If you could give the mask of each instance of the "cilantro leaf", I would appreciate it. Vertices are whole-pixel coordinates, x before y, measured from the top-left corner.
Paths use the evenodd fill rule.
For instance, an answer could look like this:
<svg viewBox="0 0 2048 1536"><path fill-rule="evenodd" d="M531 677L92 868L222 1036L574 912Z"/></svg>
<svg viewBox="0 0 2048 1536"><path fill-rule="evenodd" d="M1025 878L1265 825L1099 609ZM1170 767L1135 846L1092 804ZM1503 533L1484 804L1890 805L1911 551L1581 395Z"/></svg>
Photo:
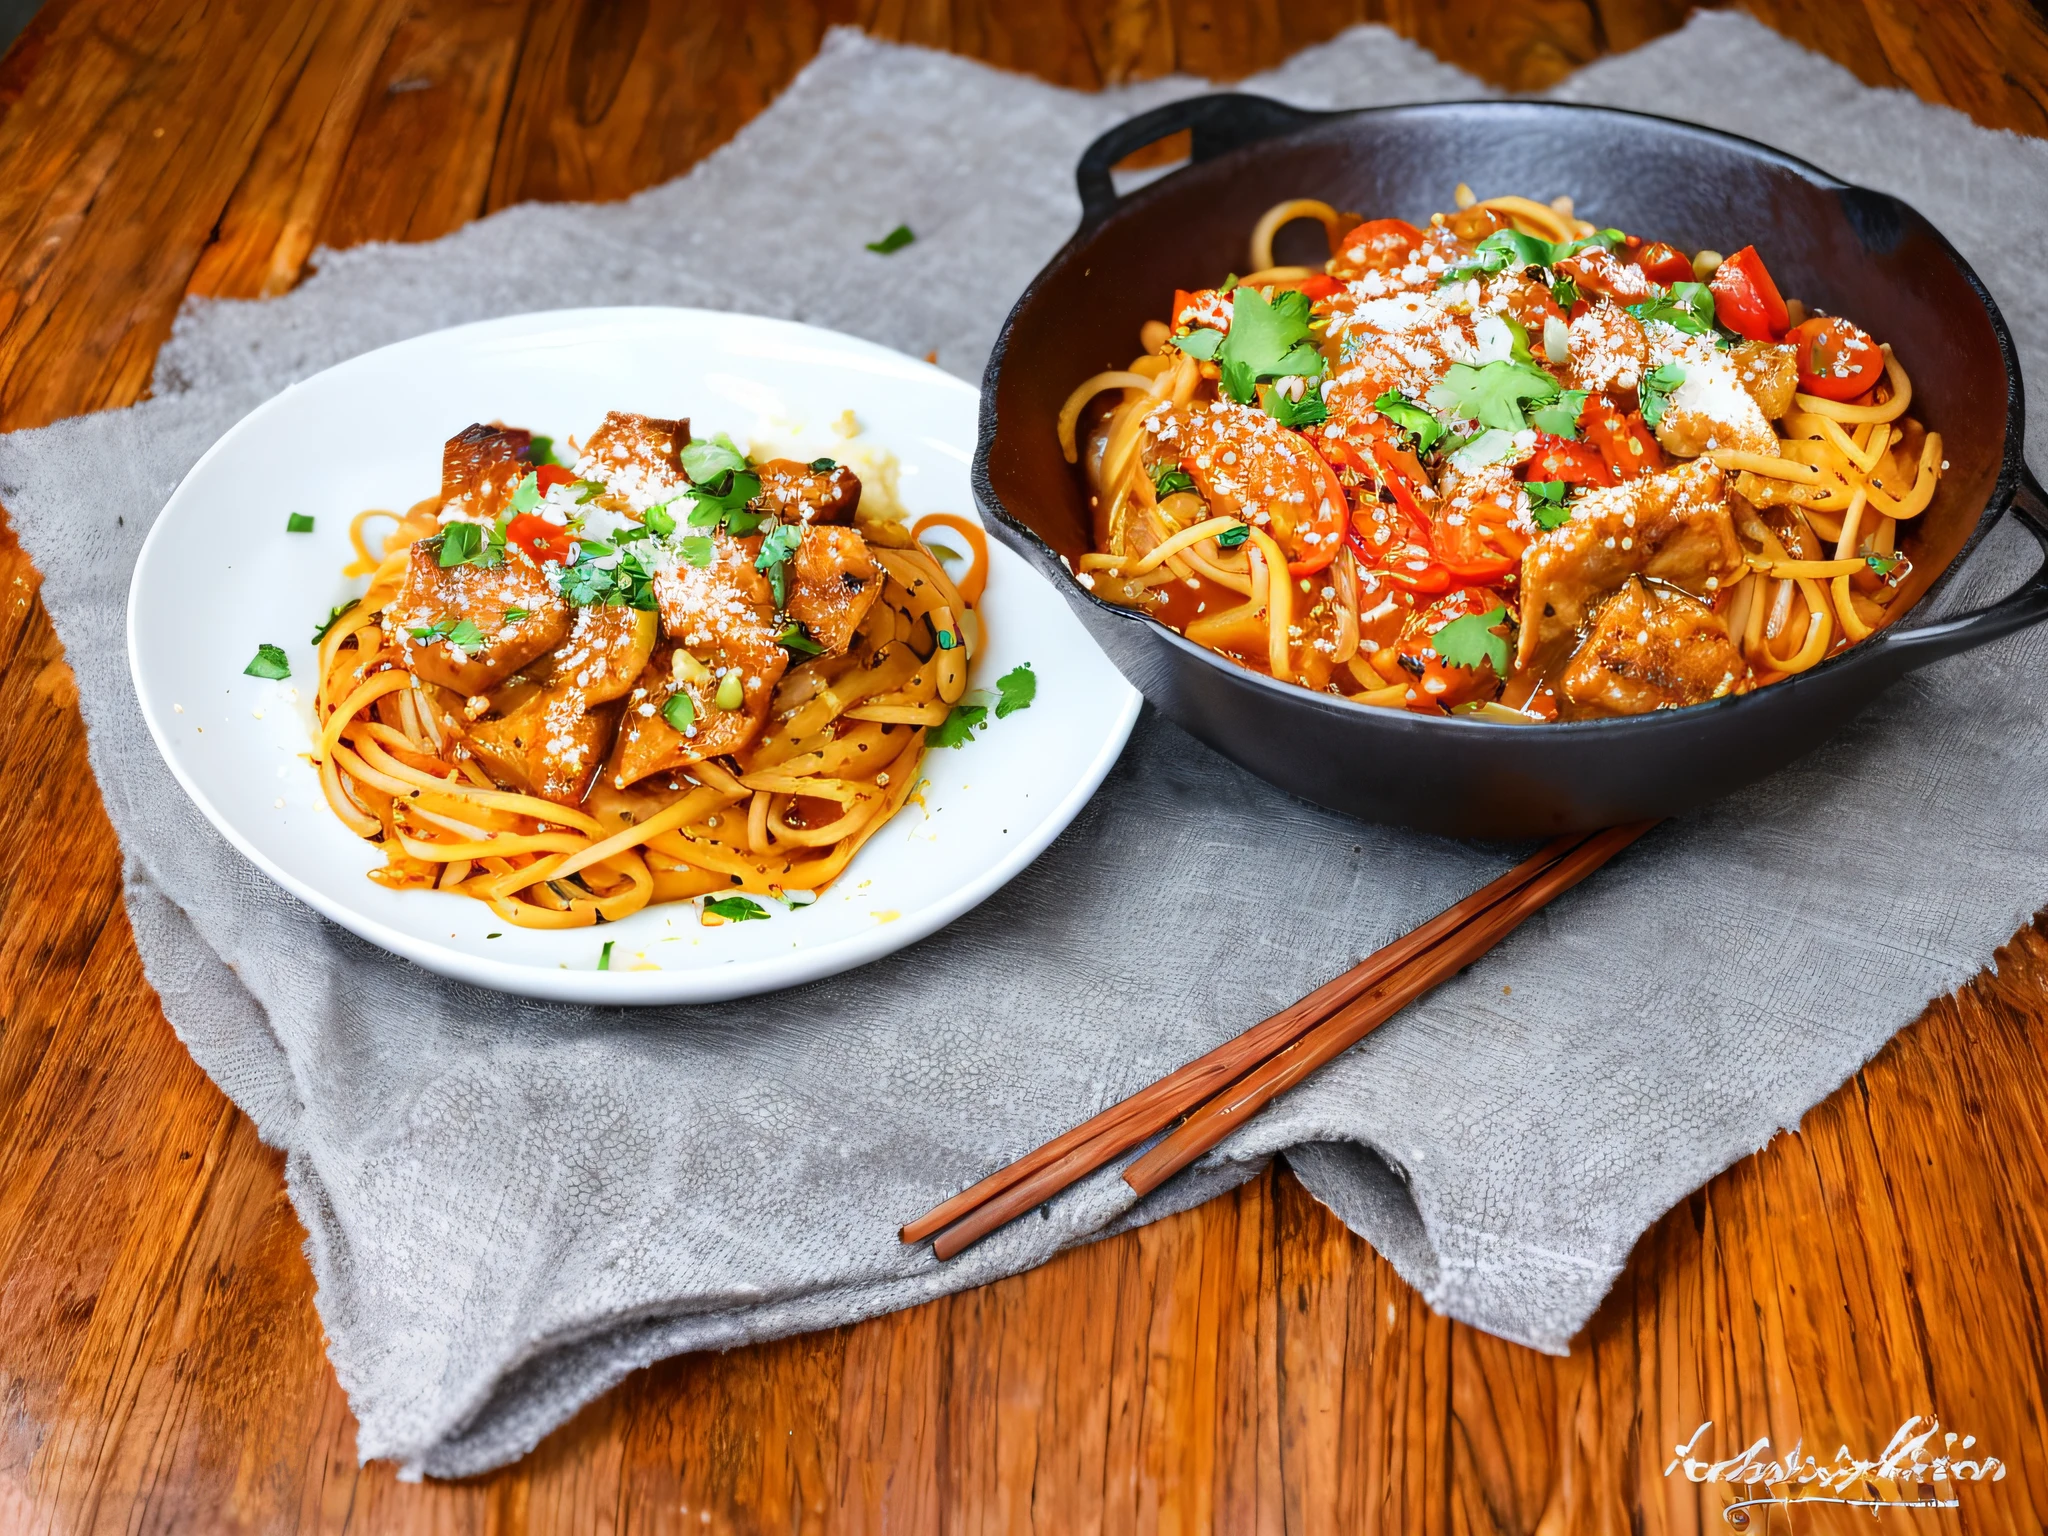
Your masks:
<svg viewBox="0 0 2048 1536"><path fill-rule="evenodd" d="M439 541L438 563L443 569L478 562L482 559L487 542L484 528L479 524L463 521L455 521L446 525Z"/></svg>
<svg viewBox="0 0 2048 1536"><path fill-rule="evenodd" d="M503 612L500 625L521 623L530 616L530 611L526 609L517 607L508 607Z"/></svg>
<svg viewBox="0 0 2048 1536"><path fill-rule="evenodd" d="M686 520L692 528L724 527L736 535L750 534L758 525L762 515L748 511L749 504L760 494L761 484L758 475L749 470L728 467L709 479L691 486L688 492L698 503Z"/></svg>
<svg viewBox="0 0 2048 1536"><path fill-rule="evenodd" d="M1567 481L1528 481L1524 487L1529 499L1532 520L1544 531L1554 530L1569 520L1571 513L1565 499L1568 489Z"/></svg>
<svg viewBox="0 0 2048 1536"><path fill-rule="evenodd" d="M1484 274L1498 273L1511 267L1529 267L1552 268L1561 260L1595 245L1610 249L1626 238L1620 230L1605 229L1575 240L1555 244L1513 229L1503 229L1488 235L1477 244L1474 255L1448 268L1439 280L1440 285Z"/></svg>
<svg viewBox="0 0 2048 1536"><path fill-rule="evenodd" d="M551 436L540 434L533 434L525 457L528 462L537 465L555 465L559 466L561 462L554 452L554 440Z"/></svg>
<svg viewBox="0 0 2048 1536"><path fill-rule="evenodd" d="M486 636L472 621L465 617L458 620L449 630L446 636L448 643L465 651L472 651L484 646Z"/></svg>
<svg viewBox="0 0 2048 1536"><path fill-rule="evenodd" d="M1499 428L1487 428L1464 442L1449 455L1449 462L1462 471L1471 471L1506 461L1514 452L1514 434Z"/></svg>
<svg viewBox="0 0 2048 1536"><path fill-rule="evenodd" d="M677 547L682 558L693 567L700 570L709 568L714 559L715 549L713 539L707 535L692 535L681 540Z"/></svg>
<svg viewBox="0 0 2048 1536"><path fill-rule="evenodd" d="M593 480L577 480L571 484L570 489L577 491L576 505L585 505L606 492L608 488L604 482Z"/></svg>
<svg viewBox="0 0 2048 1536"><path fill-rule="evenodd" d="M777 636L777 643L795 655L813 657L824 653L824 647L806 634L798 623L791 622Z"/></svg>
<svg viewBox="0 0 2048 1536"><path fill-rule="evenodd" d="M681 466L692 482L703 484L714 480L727 471L739 472L749 468L746 458L724 433L720 433L710 440L694 439L679 452Z"/></svg>
<svg viewBox="0 0 2048 1536"><path fill-rule="evenodd" d="M312 533L315 528L315 520L313 516L296 512L288 514L287 533Z"/></svg>
<svg viewBox="0 0 2048 1536"><path fill-rule="evenodd" d="M1447 665L1465 668L1476 668L1483 662L1490 662L1496 675L1504 679L1507 675L1509 651L1507 640L1494 632L1495 627L1506 622L1509 610L1503 604L1486 613L1466 615L1453 620L1437 631L1431 640L1431 647Z"/></svg>
<svg viewBox="0 0 2048 1536"><path fill-rule="evenodd" d="M1232 325L1216 352L1224 390L1240 403L1252 402L1257 382L1285 376L1320 377L1325 367L1312 338L1310 299L1297 290L1280 291L1270 303L1255 289L1240 289L1234 298Z"/></svg>
<svg viewBox="0 0 2048 1536"><path fill-rule="evenodd" d="M1712 292L1708 285L1698 282L1682 281L1671 284L1668 293L1627 307L1629 313L1644 321L1661 321L1687 334L1708 335L1713 333L1716 311Z"/></svg>
<svg viewBox="0 0 2048 1536"><path fill-rule="evenodd" d="M809 462L808 467L811 471L818 473L830 473L838 468L837 462L829 457L820 457Z"/></svg>
<svg viewBox="0 0 2048 1536"><path fill-rule="evenodd" d="M1373 402L1373 408L1414 439L1417 454L1426 453L1444 434L1446 429L1432 413L1396 389L1388 389Z"/></svg>
<svg viewBox="0 0 2048 1536"><path fill-rule="evenodd" d="M1522 401L1546 403L1556 398L1561 390L1556 378L1534 365L1501 359L1478 367L1454 362L1426 397L1426 403L1478 421L1481 426L1513 433L1526 426Z"/></svg>
<svg viewBox="0 0 2048 1536"><path fill-rule="evenodd" d="M361 598L353 598L332 608L327 618L316 630L312 637L312 643L317 644L322 641L342 617L359 606Z"/></svg>
<svg viewBox="0 0 2048 1536"><path fill-rule="evenodd" d="M745 896L722 897L704 901L704 910L710 914L730 922L767 919L768 914L760 904Z"/></svg>
<svg viewBox="0 0 2048 1536"><path fill-rule="evenodd" d="M916 236L906 224L900 224L878 240L866 243L866 249L878 254L889 255L914 242Z"/></svg>
<svg viewBox="0 0 2048 1536"><path fill-rule="evenodd" d="M665 504L648 507L643 516L643 527L656 537L666 538L674 534L677 525L674 517Z"/></svg>
<svg viewBox="0 0 2048 1536"><path fill-rule="evenodd" d="M1195 489L1195 484L1191 476L1176 464L1169 462L1152 466L1149 471L1153 483L1156 499L1163 501L1170 496Z"/></svg>
<svg viewBox="0 0 2048 1536"><path fill-rule="evenodd" d="M1187 355L1201 361L1213 361L1225 339L1225 333L1214 329L1204 327L1191 330L1186 335L1173 338L1174 345Z"/></svg>
<svg viewBox="0 0 2048 1536"><path fill-rule="evenodd" d="M1580 292L1575 282L1568 277L1560 277L1551 286L1551 297L1553 302L1568 315L1572 307L1580 297Z"/></svg>
<svg viewBox="0 0 2048 1536"><path fill-rule="evenodd" d="M1020 665L997 680L999 699L995 707L996 718L1001 719L1029 707L1035 699L1038 681L1029 663Z"/></svg>
<svg viewBox="0 0 2048 1536"><path fill-rule="evenodd" d="M1670 396L1685 383L1687 375L1685 368L1677 363L1666 363L1642 375L1639 384L1640 410L1645 423L1654 429L1664 416Z"/></svg>
<svg viewBox="0 0 2048 1536"><path fill-rule="evenodd" d="M692 695L679 690L671 695L662 708L661 712L664 719L673 729L682 734L690 734L696 720L696 709Z"/></svg>
<svg viewBox="0 0 2048 1536"><path fill-rule="evenodd" d="M926 746L937 748L953 748L961 746L973 739L973 731L985 724L988 714L987 706L961 704L953 707L942 724L928 733Z"/></svg>
<svg viewBox="0 0 2048 1536"><path fill-rule="evenodd" d="M1217 536L1218 548L1235 549L1246 543L1250 536L1251 530L1248 525L1240 523L1236 526L1222 531Z"/></svg>
<svg viewBox="0 0 2048 1536"><path fill-rule="evenodd" d="M254 657L244 670L244 674L271 680L285 680L291 676L287 654L281 647L268 643L260 643Z"/></svg>
<svg viewBox="0 0 2048 1536"><path fill-rule="evenodd" d="M435 643L449 634L457 623L455 619L445 617L434 624L412 628L409 632L413 639L426 643Z"/></svg>
<svg viewBox="0 0 2048 1536"><path fill-rule="evenodd" d="M768 574L778 610L787 600L787 568L801 541L801 528L797 525L780 525L764 538L755 562L756 569Z"/></svg>
<svg viewBox="0 0 2048 1536"><path fill-rule="evenodd" d="M1881 577L1889 577L1901 561L1899 556L1873 553L1865 557L1866 563L1873 573Z"/></svg>
<svg viewBox="0 0 2048 1536"><path fill-rule="evenodd" d="M537 482L537 473L529 472L520 480L511 498L510 507L514 514L531 512L540 504L542 497Z"/></svg>
<svg viewBox="0 0 2048 1536"><path fill-rule="evenodd" d="M1328 412L1326 404L1319 390L1307 389L1298 401L1277 389L1267 387L1263 396L1264 409L1280 426L1293 430L1319 424L1327 420Z"/></svg>
<svg viewBox="0 0 2048 1536"><path fill-rule="evenodd" d="M1567 389L1559 392L1554 402L1530 413L1530 423L1539 429L1566 440L1576 440L1578 436L1578 421L1591 391L1579 389Z"/></svg>

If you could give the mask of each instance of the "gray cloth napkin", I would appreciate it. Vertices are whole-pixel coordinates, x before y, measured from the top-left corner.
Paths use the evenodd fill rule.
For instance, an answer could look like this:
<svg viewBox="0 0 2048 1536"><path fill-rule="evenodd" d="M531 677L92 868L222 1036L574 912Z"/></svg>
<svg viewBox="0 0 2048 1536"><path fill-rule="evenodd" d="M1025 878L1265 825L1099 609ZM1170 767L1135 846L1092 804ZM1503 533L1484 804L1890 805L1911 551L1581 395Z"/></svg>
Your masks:
<svg viewBox="0 0 2048 1536"><path fill-rule="evenodd" d="M1500 1335L1560 1353L1611 1284L1637 1236L1679 1197L1800 1118L1934 997L1966 981L2048 896L2048 734L2039 708L2048 634L2022 636L1906 680L1827 748L1753 791L1663 829L1142 1204L1108 1170L948 1266L895 1242L896 1224L1291 1000L1500 871L1513 854L1361 825L1292 802L1150 716L1077 826L1011 886L943 933L890 960L806 989L715 1007L625 1013L528 1003L443 981L361 943L280 893L213 834L163 768L139 718L123 655L123 597L140 539L185 469L246 410L288 383L364 348L463 320L555 306L646 302L755 310L852 330L977 377L1006 305L1075 222L1072 162L1104 126L1198 84L1180 79L1092 97L840 31L778 102L690 175L616 206L515 208L438 242L321 253L318 275L280 301L192 307L162 354L153 401L0 440L0 495L46 579L44 595L78 676L95 770L127 855L128 906L149 977L188 1048L287 1158L335 1368L360 1421L359 1451L429 1475L469 1474L510 1460L627 1371L665 1355L839 1324L1026 1269L1066 1246L1191 1205L1247 1177L1275 1152L1440 1309ZM1710 15L1651 47L1585 69L1556 94L1683 115L1759 137L1913 200L1954 238L2001 298L2030 364L2048 363L2046 146L1857 82L1741 17ZM1246 85L1313 106L1478 96L1484 87L1382 30L1360 28ZM2008 531L1979 553L1957 599L2001 594L2031 566L2025 539ZM918 242L886 259L861 246L902 221Z"/></svg>

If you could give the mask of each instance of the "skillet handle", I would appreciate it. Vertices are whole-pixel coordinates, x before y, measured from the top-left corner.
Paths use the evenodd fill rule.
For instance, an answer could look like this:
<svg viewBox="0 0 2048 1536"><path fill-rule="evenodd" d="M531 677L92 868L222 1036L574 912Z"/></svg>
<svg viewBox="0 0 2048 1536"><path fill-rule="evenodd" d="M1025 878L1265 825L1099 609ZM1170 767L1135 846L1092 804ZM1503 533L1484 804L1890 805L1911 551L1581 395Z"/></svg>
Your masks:
<svg viewBox="0 0 2048 1536"><path fill-rule="evenodd" d="M1298 109L1266 97L1245 93L1213 93L1171 102L1110 128L1086 149L1077 164L1076 177L1083 209L1079 230L1086 233L1107 219L1120 202L1111 177L1111 167L1135 151L1183 130L1192 130L1191 160L1198 163L1231 150L1298 129L1333 114Z"/></svg>
<svg viewBox="0 0 2048 1536"><path fill-rule="evenodd" d="M2048 619L2048 495L2024 463L2011 507L2043 550L2043 563L2020 587L1997 602L1940 622L1913 629L1888 631L1888 648L1904 671L1983 645L2008 634Z"/></svg>

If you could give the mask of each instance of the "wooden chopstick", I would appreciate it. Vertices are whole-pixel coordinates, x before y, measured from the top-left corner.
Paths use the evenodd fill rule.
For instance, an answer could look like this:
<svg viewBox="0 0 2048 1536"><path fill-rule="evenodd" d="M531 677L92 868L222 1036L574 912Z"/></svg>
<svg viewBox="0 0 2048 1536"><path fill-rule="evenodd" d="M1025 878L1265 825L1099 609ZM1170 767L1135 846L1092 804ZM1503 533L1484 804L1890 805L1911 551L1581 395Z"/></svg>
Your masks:
<svg viewBox="0 0 2048 1536"><path fill-rule="evenodd" d="M1329 1017L1193 1112L1185 1121L1124 1171L1124 1180L1142 1196L1205 1153L1272 1100L1351 1047L1382 1022L1483 955L1525 919L1595 871L1657 824L1647 821L1606 830L1586 840L1523 887Z"/></svg>
<svg viewBox="0 0 2048 1536"><path fill-rule="evenodd" d="M1165 1128L1179 1117L1287 1046L1494 905L1513 895L1590 840L1588 834L1555 839L1538 853L1301 1000L987 1178L900 1229L905 1243L942 1233L934 1248L940 1258L948 1257Z"/></svg>

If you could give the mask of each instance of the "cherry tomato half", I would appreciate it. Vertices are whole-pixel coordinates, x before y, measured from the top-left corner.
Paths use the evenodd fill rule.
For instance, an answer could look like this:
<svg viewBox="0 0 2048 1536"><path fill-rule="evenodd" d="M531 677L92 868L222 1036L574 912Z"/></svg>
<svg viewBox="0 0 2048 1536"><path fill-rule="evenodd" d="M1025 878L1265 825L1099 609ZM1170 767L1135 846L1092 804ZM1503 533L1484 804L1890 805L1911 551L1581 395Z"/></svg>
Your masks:
<svg viewBox="0 0 2048 1536"><path fill-rule="evenodd" d="M1539 433L1534 455L1522 468L1522 478L1531 481L1561 481L1577 484L1610 486L1616 483L1615 476L1599 448L1590 444L1568 440L1549 433Z"/></svg>
<svg viewBox="0 0 2048 1536"><path fill-rule="evenodd" d="M572 471L558 464L543 464L535 468L537 488L543 496L554 486L571 484L577 479Z"/></svg>
<svg viewBox="0 0 2048 1536"><path fill-rule="evenodd" d="M1786 341L1795 346L1801 391L1834 401L1850 401L1868 392L1884 374L1884 356L1876 341L1852 323L1835 315L1810 318L1788 332Z"/></svg>
<svg viewBox="0 0 2048 1536"><path fill-rule="evenodd" d="M1790 323L1787 307L1755 247L1748 245L1724 261L1708 284L1714 295L1718 320L1729 329L1751 340L1774 342L1783 336Z"/></svg>
<svg viewBox="0 0 2048 1536"><path fill-rule="evenodd" d="M1587 441L1598 450L1616 480L1624 481L1659 471L1666 465L1659 443L1639 412L1622 413L1604 396L1595 395L1588 398L1580 419L1580 425Z"/></svg>
<svg viewBox="0 0 2048 1536"><path fill-rule="evenodd" d="M1331 272L1346 281L1370 271L1390 272L1406 266L1423 240L1422 230L1401 219L1376 219L1357 225L1338 242Z"/></svg>
<svg viewBox="0 0 2048 1536"><path fill-rule="evenodd" d="M1665 242L1658 241L1645 244L1633 254L1633 260L1652 281L1665 285L1694 279L1695 273L1690 259Z"/></svg>
<svg viewBox="0 0 2048 1536"><path fill-rule="evenodd" d="M548 561L565 562L574 546L575 538L569 530L532 513L522 513L514 516L507 525L506 536L507 543L523 549L538 562Z"/></svg>

